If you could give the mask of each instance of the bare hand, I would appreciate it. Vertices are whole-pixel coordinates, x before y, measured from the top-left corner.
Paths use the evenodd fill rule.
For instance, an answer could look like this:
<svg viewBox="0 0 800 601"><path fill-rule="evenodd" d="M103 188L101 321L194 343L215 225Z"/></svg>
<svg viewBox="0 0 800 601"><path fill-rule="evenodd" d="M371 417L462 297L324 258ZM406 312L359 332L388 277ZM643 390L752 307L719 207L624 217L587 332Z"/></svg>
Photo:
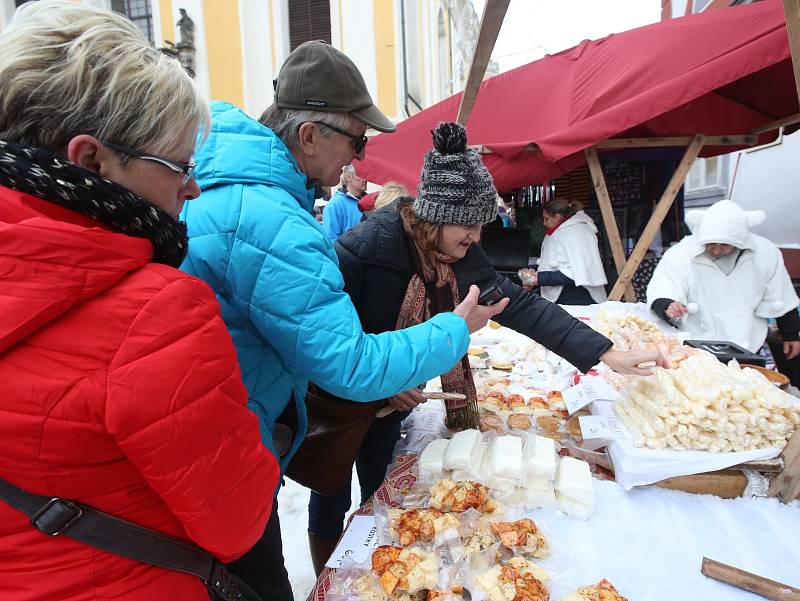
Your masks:
<svg viewBox="0 0 800 601"><path fill-rule="evenodd" d="M418 388L415 388L399 393L387 399L389 404L397 411L409 411L415 408L418 404L425 403L427 399Z"/></svg>
<svg viewBox="0 0 800 601"><path fill-rule="evenodd" d="M665 312L667 316L670 320L675 321L679 319L685 315L689 313L688 308L683 304L677 301L673 301L668 307Z"/></svg>
<svg viewBox="0 0 800 601"><path fill-rule="evenodd" d="M783 343L783 352L787 359L792 359L800 355L800 341L788 341Z"/></svg>
<svg viewBox="0 0 800 601"><path fill-rule="evenodd" d="M485 326L490 318L504 310L510 301L507 297L490 306L482 306L477 303L480 293L478 286L471 285L468 294L462 302L455 308L453 312L461 317L466 321L469 332L472 333Z"/></svg>
<svg viewBox="0 0 800 601"><path fill-rule="evenodd" d="M615 371L623 374L640 375L646 376L652 374L649 368L638 367L642 364L649 363L665 368L669 368L669 364L666 358L658 351L633 350L629 351L618 351L611 348L600 357L601 361Z"/></svg>
<svg viewBox="0 0 800 601"><path fill-rule="evenodd" d="M523 288L527 290L531 290L537 286L538 286L538 273L534 271L527 276L523 284Z"/></svg>

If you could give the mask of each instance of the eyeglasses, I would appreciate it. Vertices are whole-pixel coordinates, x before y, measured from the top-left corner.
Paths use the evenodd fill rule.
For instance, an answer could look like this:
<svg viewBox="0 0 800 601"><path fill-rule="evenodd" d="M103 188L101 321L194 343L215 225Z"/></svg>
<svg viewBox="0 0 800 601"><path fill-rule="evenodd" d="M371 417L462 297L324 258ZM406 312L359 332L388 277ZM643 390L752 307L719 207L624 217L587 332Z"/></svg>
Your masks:
<svg viewBox="0 0 800 601"><path fill-rule="evenodd" d="M196 163L192 160L187 163L176 162L157 155L150 155L129 147L112 143L104 142L103 144L109 148L123 154L143 160L155 162L177 173L182 173L182 184L185 185L191 178L196 167Z"/></svg>
<svg viewBox="0 0 800 601"><path fill-rule="evenodd" d="M312 121L313 123L324 126L339 134L348 138L352 141L354 148L356 154L360 154L367 144L368 140L366 135L359 136L338 128L322 121Z"/></svg>

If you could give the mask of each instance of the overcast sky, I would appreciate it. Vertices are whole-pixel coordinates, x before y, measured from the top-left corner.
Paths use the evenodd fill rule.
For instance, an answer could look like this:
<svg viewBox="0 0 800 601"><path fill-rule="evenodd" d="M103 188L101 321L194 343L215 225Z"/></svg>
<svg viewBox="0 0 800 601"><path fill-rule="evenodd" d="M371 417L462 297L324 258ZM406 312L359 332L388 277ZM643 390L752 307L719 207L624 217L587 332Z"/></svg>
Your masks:
<svg viewBox="0 0 800 601"><path fill-rule="evenodd" d="M660 0L511 0L492 58L497 61L502 72L540 58L546 53L554 53L576 45L585 39L597 39L609 34L628 30L660 20ZM480 18L486 0L472 0Z"/></svg>

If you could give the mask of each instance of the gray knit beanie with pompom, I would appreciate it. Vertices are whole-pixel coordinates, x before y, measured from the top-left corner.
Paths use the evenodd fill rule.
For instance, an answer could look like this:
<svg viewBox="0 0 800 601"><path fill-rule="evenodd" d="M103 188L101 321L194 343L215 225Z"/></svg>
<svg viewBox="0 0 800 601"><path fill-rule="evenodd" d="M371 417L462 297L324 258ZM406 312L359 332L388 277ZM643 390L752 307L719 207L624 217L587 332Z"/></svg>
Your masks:
<svg viewBox="0 0 800 601"><path fill-rule="evenodd" d="M441 122L433 132L434 148L426 153L416 200L414 204L415 213L422 219L431 223L463 225L468 226L489 222L495 219L498 209L496 200L497 194L491 177L477 152L467 148L466 130L458 123Z"/></svg>

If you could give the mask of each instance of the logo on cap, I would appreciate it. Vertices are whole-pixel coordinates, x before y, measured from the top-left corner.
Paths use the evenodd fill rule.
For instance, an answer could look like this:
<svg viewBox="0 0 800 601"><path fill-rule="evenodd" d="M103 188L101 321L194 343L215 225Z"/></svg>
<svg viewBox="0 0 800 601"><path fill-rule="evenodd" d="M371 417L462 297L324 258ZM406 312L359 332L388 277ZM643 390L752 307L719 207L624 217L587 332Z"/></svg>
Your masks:
<svg viewBox="0 0 800 601"><path fill-rule="evenodd" d="M325 107L327 106L327 101L321 100L307 99L306 98L305 103L306 106Z"/></svg>

